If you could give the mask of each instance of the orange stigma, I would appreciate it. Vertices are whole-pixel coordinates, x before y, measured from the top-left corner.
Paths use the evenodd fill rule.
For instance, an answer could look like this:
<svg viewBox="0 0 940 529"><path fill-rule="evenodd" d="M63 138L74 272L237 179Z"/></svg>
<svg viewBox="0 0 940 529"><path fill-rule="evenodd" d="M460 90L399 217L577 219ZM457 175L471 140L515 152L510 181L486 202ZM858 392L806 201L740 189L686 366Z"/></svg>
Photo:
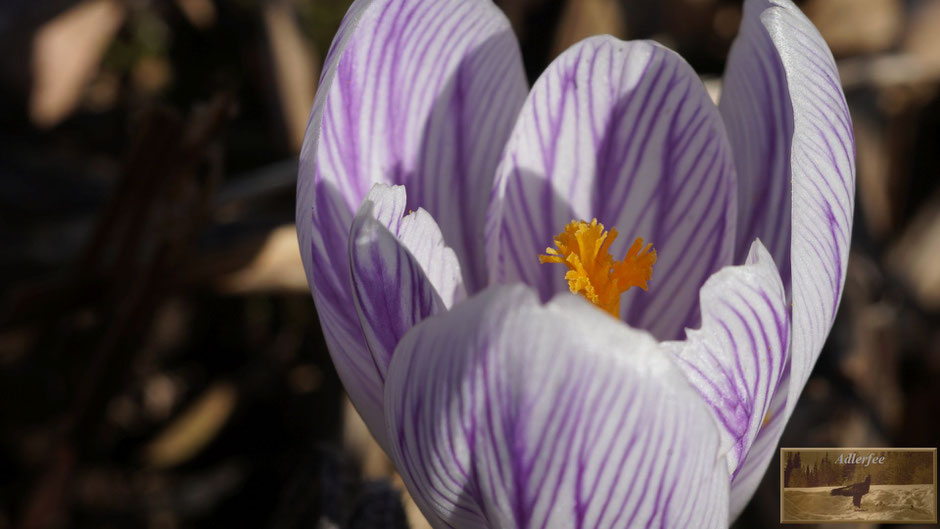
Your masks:
<svg viewBox="0 0 940 529"><path fill-rule="evenodd" d="M610 246L617 236L616 228L605 231L604 226L594 219L589 223L582 221L572 221L554 238L555 248L546 248L546 255L539 255L540 263L563 263L568 269L565 277L572 292L581 295L616 318L619 318L621 294L635 286L647 291L647 282L651 279L653 265L658 257L650 244L644 246L643 238L637 238L628 250L623 260L615 261L609 251Z"/></svg>

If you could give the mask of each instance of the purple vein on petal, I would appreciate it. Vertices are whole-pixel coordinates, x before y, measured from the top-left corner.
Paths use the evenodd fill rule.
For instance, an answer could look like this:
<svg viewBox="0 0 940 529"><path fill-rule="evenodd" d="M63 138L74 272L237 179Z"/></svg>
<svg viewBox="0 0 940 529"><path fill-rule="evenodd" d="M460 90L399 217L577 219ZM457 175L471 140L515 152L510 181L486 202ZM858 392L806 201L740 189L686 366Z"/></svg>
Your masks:
<svg viewBox="0 0 940 529"><path fill-rule="evenodd" d="M621 305L625 320L662 338L678 338L684 326L697 320L696 290L709 275L732 260L735 216L733 166L720 118L695 73L674 53L648 42L623 43L609 38L592 38L577 45L556 60L534 86L510 140L496 178L486 233L490 277L498 282L520 280L536 288L543 299L568 289L562 274L541 265L535 259L570 220L597 220L621 233L610 249L615 256L622 255L637 236L652 241L659 257L649 292L628 292ZM705 255L702 259L683 259L683 255ZM538 210L535 223L531 212Z"/></svg>

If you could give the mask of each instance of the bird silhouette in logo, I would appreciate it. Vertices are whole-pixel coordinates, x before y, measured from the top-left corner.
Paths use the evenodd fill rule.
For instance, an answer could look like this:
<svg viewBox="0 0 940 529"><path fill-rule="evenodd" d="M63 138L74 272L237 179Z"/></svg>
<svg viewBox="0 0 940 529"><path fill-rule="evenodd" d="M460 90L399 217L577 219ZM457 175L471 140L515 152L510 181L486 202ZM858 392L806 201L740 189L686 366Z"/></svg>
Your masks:
<svg viewBox="0 0 940 529"><path fill-rule="evenodd" d="M834 496L851 496L854 506L858 508L861 507L860 503L863 496L869 492L871 479L869 474L863 482L856 483L842 487L832 489L830 494Z"/></svg>

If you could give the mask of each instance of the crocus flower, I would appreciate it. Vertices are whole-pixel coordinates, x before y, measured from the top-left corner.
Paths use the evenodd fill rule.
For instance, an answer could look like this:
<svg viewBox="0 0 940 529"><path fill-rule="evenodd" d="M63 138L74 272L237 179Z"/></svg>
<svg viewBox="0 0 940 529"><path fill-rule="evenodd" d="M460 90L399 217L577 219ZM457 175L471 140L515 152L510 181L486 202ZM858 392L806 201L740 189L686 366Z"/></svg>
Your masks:
<svg viewBox="0 0 940 529"><path fill-rule="evenodd" d="M652 42L623 42L610 37L592 37L563 52L528 91L517 43L505 18L489 0L357 0L343 21L328 56L302 149L296 220L302 255L327 344L345 388L376 439L391 457L419 506L435 527L720 527L737 517L763 474L833 322L843 286L853 211L854 147L850 119L833 58L819 33L790 0L746 0L740 34L730 52L720 105L713 105L694 71L676 54Z"/></svg>

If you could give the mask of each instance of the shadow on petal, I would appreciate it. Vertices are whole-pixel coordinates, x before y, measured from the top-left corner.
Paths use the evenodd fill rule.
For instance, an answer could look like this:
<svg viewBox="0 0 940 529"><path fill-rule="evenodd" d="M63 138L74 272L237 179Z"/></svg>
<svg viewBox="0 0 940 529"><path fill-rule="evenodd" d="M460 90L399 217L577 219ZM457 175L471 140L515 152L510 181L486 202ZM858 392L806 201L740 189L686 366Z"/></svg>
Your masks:
<svg viewBox="0 0 940 529"><path fill-rule="evenodd" d="M645 41L624 42L608 37L592 37L572 47L553 62L532 89L504 153L494 185L493 208L486 231L491 240L496 233L500 242L489 252L509 252L519 247L544 249L568 221L596 219L608 228L616 228L621 236L609 247L614 257L621 258L638 236L652 243L659 256L648 293L638 289L627 293L621 307L621 319L662 339L680 339L683 328L699 323L697 291L711 274L732 263L736 210L733 161L721 118L694 71L681 57L660 45ZM490 259L491 271L499 281L522 280L536 288L543 298L566 287L561 279L547 277L537 261L506 258ZM558 206L554 194L564 197Z"/></svg>
<svg viewBox="0 0 940 529"><path fill-rule="evenodd" d="M356 120L361 108L333 108L327 99L345 58L335 57L341 67L326 72L318 99L313 110L299 172L297 214L298 237L303 260L328 348L340 377L355 406L383 448L387 448L382 407L383 384L366 343L354 305L349 273L348 241L353 215L373 183L395 183L407 186L409 208L425 207L438 221L446 241L457 253L466 277L483 276L482 224L494 168L526 91L518 57L493 57L515 38L508 27L486 39L465 54L436 90L436 97L421 126L421 136L410 143L420 148L397 153L399 162L376 172L370 169L378 164L367 151L361 151L356 138L341 135L364 125ZM404 138L394 130L375 136L377 142L386 142L389 149L399 148ZM518 66L521 87L512 85L512 69ZM482 285L482 280L466 284L470 292ZM474 74L487 67L489 79ZM415 169L405 171L403 161ZM509 85L508 93L500 92Z"/></svg>
<svg viewBox="0 0 940 529"><path fill-rule="evenodd" d="M494 200L487 220L486 251L491 283L506 283L521 282L533 288L544 304L560 292L569 292L563 268L540 263L538 257L554 244L552 239L572 220L592 220L579 218L569 200L552 187L546 184L545 177L532 170L517 166L513 168L513 176L506 185L516 187L517 194L527 198L517 204L502 200Z"/></svg>

